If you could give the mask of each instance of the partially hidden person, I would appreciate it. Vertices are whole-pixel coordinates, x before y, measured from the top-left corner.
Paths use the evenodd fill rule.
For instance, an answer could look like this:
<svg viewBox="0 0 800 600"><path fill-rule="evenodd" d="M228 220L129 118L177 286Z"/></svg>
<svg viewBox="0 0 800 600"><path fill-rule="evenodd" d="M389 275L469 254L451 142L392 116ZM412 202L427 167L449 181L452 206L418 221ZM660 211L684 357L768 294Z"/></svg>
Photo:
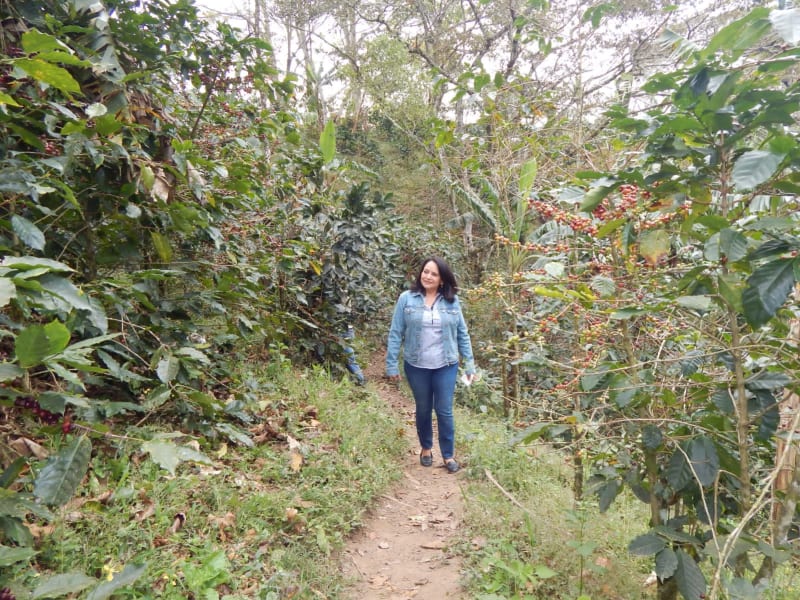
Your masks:
<svg viewBox="0 0 800 600"><path fill-rule="evenodd" d="M391 380L400 381L399 358L402 347L405 375L414 397L416 408L416 428L421 449L420 464L427 467L433 465L433 412L437 420L439 449L447 471L455 474L461 467L454 457L455 427L453 411L453 400L460 359L464 361L465 381L468 385L475 379L475 366L470 337L457 294L458 288L454 274L448 264L440 257L431 257L424 260L410 289L401 293L395 306L388 337L386 357L386 376Z"/></svg>

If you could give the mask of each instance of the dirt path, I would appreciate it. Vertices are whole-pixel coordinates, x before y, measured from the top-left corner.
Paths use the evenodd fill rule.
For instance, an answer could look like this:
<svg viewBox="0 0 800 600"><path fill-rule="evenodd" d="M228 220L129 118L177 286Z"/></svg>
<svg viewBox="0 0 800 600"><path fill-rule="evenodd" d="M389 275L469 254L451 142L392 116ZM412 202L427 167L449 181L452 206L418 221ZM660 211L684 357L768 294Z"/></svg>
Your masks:
<svg viewBox="0 0 800 600"><path fill-rule="evenodd" d="M365 371L368 381L402 418L411 449L397 468L403 470L403 478L395 488L383 496L365 520L364 526L350 539L343 556L343 568L345 575L357 581L346 596L353 600L434 600L466 598L460 586L460 563L457 557L449 552L449 546L455 538L463 513L460 480L464 473L450 475L443 466L437 447L434 448L434 466L425 468L419 464L419 449L415 431L413 400L404 394L393 384L383 379L383 355L375 354Z"/></svg>

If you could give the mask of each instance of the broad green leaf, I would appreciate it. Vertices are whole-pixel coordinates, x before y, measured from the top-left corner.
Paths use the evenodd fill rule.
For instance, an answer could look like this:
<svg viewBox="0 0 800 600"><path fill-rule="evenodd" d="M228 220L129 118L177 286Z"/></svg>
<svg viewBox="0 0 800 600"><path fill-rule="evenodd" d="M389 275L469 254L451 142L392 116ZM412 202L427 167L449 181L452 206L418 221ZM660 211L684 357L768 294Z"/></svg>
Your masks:
<svg viewBox="0 0 800 600"><path fill-rule="evenodd" d="M144 403L144 408L147 410L152 410L162 405L170 398L171 390L169 386L165 385L159 385L154 388L148 393Z"/></svg>
<svg viewBox="0 0 800 600"><path fill-rule="evenodd" d="M146 441L142 446L142 450L150 455L152 460L161 467L168 471L171 475L175 475L175 469L181 461L178 455L178 447L175 443L157 440Z"/></svg>
<svg viewBox="0 0 800 600"><path fill-rule="evenodd" d="M95 102L91 104L87 107L86 112L87 116L91 118L96 118L104 115L108 112L107 108L104 104Z"/></svg>
<svg viewBox="0 0 800 600"><path fill-rule="evenodd" d="M778 256L786 253L792 250L792 246L788 241L780 239L769 239L749 254L748 259L754 261ZM759 219L759 222L763 222L763 219Z"/></svg>
<svg viewBox="0 0 800 600"><path fill-rule="evenodd" d="M742 296L742 292L744 285L736 276L729 273L720 273L718 280L718 287L720 295L730 307L739 314L743 313Z"/></svg>
<svg viewBox="0 0 800 600"><path fill-rule="evenodd" d="M579 209L583 212L591 212L620 184L616 180L613 184L607 185L599 185L587 191L583 198ZM604 179L600 181L604 184L608 183L609 180Z"/></svg>
<svg viewBox="0 0 800 600"><path fill-rule="evenodd" d="M0 263L0 267L18 270L28 270L44 268L56 272L74 272L74 269L60 262L45 258L40 258L28 256L17 257L11 256L6 256Z"/></svg>
<svg viewBox="0 0 800 600"><path fill-rule="evenodd" d="M637 536L629 544L628 549L630 553L640 556L648 556L656 554L666 547L666 543L663 538L653 533L648 533Z"/></svg>
<svg viewBox="0 0 800 600"><path fill-rule="evenodd" d="M19 562L26 561L35 555L36 553L31 547L9 547L4 545L0 545L0 567L7 567Z"/></svg>
<svg viewBox="0 0 800 600"><path fill-rule="evenodd" d="M60 321L54 321L45 326L37 324L29 325L18 334L15 343L15 351L20 367L29 368L41 364L44 359L63 350L69 341L70 332Z"/></svg>
<svg viewBox="0 0 800 600"><path fill-rule="evenodd" d="M586 391L591 391L598 387L603 380L607 377L608 373L607 369L602 368L594 371L587 371L580 379L581 390Z"/></svg>
<svg viewBox="0 0 800 600"><path fill-rule="evenodd" d="M56 320L44 325L45 333L50 344L50 354L56 354L63 351L68 345L71 337L71 333L67 327L61 322L57 320Z"/></svg>
<svg viewBox="0 0 800 600"><path fill-rule="evenodd" d="M522 165L519 180L519 193L521 198L526 199L530 193L537 175L537 163L535 159L533 159Z"/></svg>
<svg viewBox="0 0 800 600"><path fill-rule="evenodd" d="M34 495L47 505L58 506L63 506L73 497L87 471L91 457L92 445L88 437L82 436L75 438L55 456L52 455L37 477L34 483Z"/></svg>
<svg viewBox="0 0 800 600"><path fill-rule="evenodd" d="M9 304L12 299L17 297L17 290L12 280L6 277L0 277L0 308L2 308Z"/></svg>
<svg viewBox="0 0 800 600"><path fill-rule="evenodd" d="M43 251L45 244L45 237L42 231L33 223L27 219L18 215L12 215L11 220L12 228L14 232L25 245L35 250Z"/></svg>
<svg viewBox="0 0 800 600"><path fill-rule="evenodd" d="M702 540L695 536L665 525L661 525L653 527L652 531L670 541L674 542L678 542L682 544L688 544L700 549L703 545Z"/></svg>
<svg viewBox="0 0 800 600"><path fill-rule="evenodd" d="M216 429L222 433L232 441L246 447L253 447L254 443L251 437L250 437L240 429L228 423L218 422L215 426Z"/></svg>
<svg viewBox="0 0 800 600"><path fill-rule="evenodd" d="M732 178L735 188L739 191L747 191L755 188L766 181L775 174L786 155L760 150L756 150L743 153L736 161L732 171Z"/></svg>
<svg viewBox="0 0 800 600"><path fill-rule="evenodd" d="M541 564L534 565L534 573L538 579L549 579L555 577L558 573L552 569L545 565Z"/></svg>
<svg viewBox="0 0 800 600"><path fill-rule="evenodd" d="M656 450L661 446L663 439L663 435L660 429L654 425L646 425L642 430L641 436L643 447L648 450Z"/></svg>
<svg viewBox="0 0 800 600"><path fill-rule="evenodd" d="M609 393L609 399L613 402L620 408L626 407L635 397L637 390L637 386L633 385L628 377L621 373L611 375L608 385Z"/></svg>
<svg viewBox="0 0 800 600"><path fill-rule="evenodd" d="M319 144L323 159L326 164L331 162L335 158L336 150L336 129L333 121L329 120L326 124L320 136Z"/></svg>
<svg viewBox="0 0 800 600"><path fill-rule="evenodd" d="M55 37L49 34L43 33L36 29L31 29L22 34L20 40L22 48L27 54L32 54L56 50L61 51L69 51L69 48L61 42Z"/></svg>
<svg viewBox="0 0 800 600"><path fill-rule="evenodd" d="M150 455L153 461L173 475L175 474L175 470L180 463L185 461L198 462L204 464L213 464L211 460L205 455L190 448L185 446L180 446L170 442L161 440L152 440L145 442L142 446L142 450Z"/></svg>
<svg viewBox="0 0 800 600"><path fill-rule="evenodd" d="M48 85L68 94L82 92L78 83L66 69L39 59L19 58L13 62L14 66L21 69L34 79L40 82Z"/></svg>
<svg viewBox="0 0 800 600"><path fill-rule="evenodd" d="M70 594L75 594L83 590L92 585L97 583L96 579L79 572L73 572L41 577L39 583L31 595L31 599L54 598Z"/></svg>
<svg viewBox="0 0 800 600"><path fill-rule="evenodd" d="M598 504L599 510L602 514L608 509L623 488L622 481L615 479L613 479L604 484L597 492L598 498Z"/></svg>
<svg viewBox="0 0 800 600"><path fill-rule="evenodd" d="M694 559L687 553L683 550L679 549L676 553L677 561L677 568L674 576L679 590L683 596L685 600L701 600L705 598L706 588L706 582L703 574Z"/></svg>
<svg viewBox="0 0 800 600"><path fill-rule="evenodd" d="M153 169L149 165L145 165L141 167L139 174L140 180L146 191L152 191L153 187L155 183L155 175Z"/></svg>
<svg viewBox="0 0 800 600"><path fill-rule="evenodd" d="M602 297L608 297L613 296L616 292L616 283L614 279L603 275L597 275L591 278L590 285L591 289L598 293Z"/></svg>
<svg viewBox="0 0 800 600"><path fill-rule="evenodd" d="M649 265L657 265L661 260L669 255L671 247L669 234L664 230L647 230L640 237L640 241L639 252Z"/></svg>
<svg viewBox="0 0 800 600"><path fill-rule="evenodd" d="M739 56L742 50L750 47L768 31L769 25L765 18L770 12L763 8L757 8L742 18L734 21L725 27L713 37L702 53L704 57L710 57L718 51L735 51L733 56Z"/></svg>
<svg viewBox="0 0 800 600"><path fill-rule="evenodd" d="M747 285L742 294L742 302L744 310L744 315L750 325L755 328L767 323L783 305L786 301L796 282L795 270L800 262L797 258L786 258L771 261L757 268L747 281Z"/></svg>
<svg viewBox="0 0 800 600"><path fill-rule="evenodd" d="M705 487L712 485L714 483L719 472L719 458L717 454L716 447L710 439L706 437L699 437L689 441L686 447L686 451L691 462L691 466L701 484Z"/></svg>
<svg viewBox="0 0 800 600"><path fill-rule="evenodd" d="M0 475L0 490L7 489L16 481L19 476L28 465L27 461L24 457L20 456L13 461ZM13 502L19 498L20 494L13 492L8 493L13 494L12 501ZM4 508L0 510L0 514L11 514ZM2 495L0 492L0 506L2 503Z"/></svg>
<svg viewBox="0 0 800 600"><path fill-rule="evenodd" d="M172 260L173 252L168 238L160 233L153 231L151 233L151 238L155 249L162 263L168 263Z"/></svg>
<svg viewBox="0 0 800 600"><path fill-rule="evenodd" d="M166 384L171 382L178 374L180 367L180 360L174 356L170 355L161 359L157 365L156 372L161 382Z"/></svg>
<svg viewBox="0 0 800 600"><path fill-rule="evenodd" d="M680 491L688 485L692 481L693 477L691 470L683 452L679 449L676 449L671 456L665 472L667 483L673 490Z"/></svg>
<svg viewBox="0 0 800 600"><path fill-rule="evenodd" d="M721 252L729 261L733 262L741 260L747 253L748 245L747 238L739 232L729 228L725 228L719 232L719 247Z"/></svg>
<svg viewBox="0 0 800 600"><path fill-rule="evenodd" d="M36 58L50 63L91 68L92 63L73 54L63 51L50 51L37 54Z"/></svg>
<svg viewBox="0 0 800 600"><path fill-rule="evenodd" d="M0 105L7 105L17 107L21 106L13 97L4 92L0 92Z"/></svg>
<svg viewBox="0 0 800 600"><path fill-rule="evenodd" d="M752 391L764 390L765 391L773 391L785 387L789 387L792 382L792 378L785 373L770 371L763 371L746 380L745 384L746 388Z"/></svg>
<svg viewBox="0 0 800 600"><path fill-rule="evenodd" d="M794 8L783 10L772 10L769 14L769 19L775 29L785 42L795 46L800 42L800 11Z"/></svg>
<svg viewBox="0 0 800 600"><path fill-rule="evenodd" d="M666 547L656 553L655 562L655 571L657 576L662 580L672 577L677 569L678 565L678 560L674 551L670 547Z"/></svg>
<svg viewBox="0 0 800 600"><path fill-rule="evenodd" d="M712 300L709 296L701 295L696 295L694 296L680 296L675 300L678 305L693 310L703 312L707 312L712 306Z"/></svg>
<svg viewBox="0 0 800 600"><path fill-rule="evenodd" d="M115 573L110 581L104 581L84 598L86 600L106 600L112 597L113 594L122 588L130 585L146 572L146 565L141 565L127 564L120 573Z"/></svg>

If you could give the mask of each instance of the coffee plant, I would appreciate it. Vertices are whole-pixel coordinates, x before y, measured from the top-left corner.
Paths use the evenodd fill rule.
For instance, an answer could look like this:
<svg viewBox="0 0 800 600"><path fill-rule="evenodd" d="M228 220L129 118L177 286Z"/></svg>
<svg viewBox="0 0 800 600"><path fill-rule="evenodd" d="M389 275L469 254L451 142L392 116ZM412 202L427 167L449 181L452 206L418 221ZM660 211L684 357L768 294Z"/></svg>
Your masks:
<svg viewBox="0 0 800 600"><path fill-rule="evenodd" d="M292 104L293 84L271 67L269 43L245 36L227 24L209 25L191 2L129 1L25 1L0 4L0 253L0 412L11 425L7 444L1 444L0 564L20 574L36 563L34 541L25 524L28 516L46 521L77 492L99 446L136 440L138 451L172 474L182 462L209 462L203 451L177 440L188 434L249 446L250 404L256 400L249 386L234 379L231 365L251 353L281 362L290 351L297 358L335 361L342 357L341 328L375 313L386 287L394 288L398 279L392 238L396 225L382 217L390 198L369 189L369 171L337 159L333 124L322 134L306 131ZM104 598L139 578L145 566L129 564L109 582L70 572L43 581L34 594L44 598L49 590L77 592L92 587L92 597ZM40 435L57 441L60 450L18 457ZM137 428L131 439L125 431L144 416L181 436ZM0 587L16 578L3 572Z"/></svg>
<svg viewBox="0 0 800 600"><path fill-rule="evenodd" d="M798 315L790 297L800 278L796 169L800 150L796 142L799 89L796 77L797 12L758 9L720 31L706 48L694 49L672 33L664 34L664 47L684 50L685 68L654 76L644 88L653 96L653 108L635 116L623 107L610 112L622 146L638 157L616 172L581 172L575 184L539 192L528 204L528 238L495 235L497 252L531 252L528 266L509 276L499 272L472 292L501 314L513 316L513 326L501 342L496 337L485 350L501 359L509 376L520 378L511 411L531 425L519 438L523 444L545 437L571 448L577 495L595 494L603 511L626 489L650 506L648 529L630 543L630 552L653 557L660 600L755 596L768 588L776 565L795 554L789 538L796 502L793 484L776 485L796 429L797 340L791 332Z"/></svg>

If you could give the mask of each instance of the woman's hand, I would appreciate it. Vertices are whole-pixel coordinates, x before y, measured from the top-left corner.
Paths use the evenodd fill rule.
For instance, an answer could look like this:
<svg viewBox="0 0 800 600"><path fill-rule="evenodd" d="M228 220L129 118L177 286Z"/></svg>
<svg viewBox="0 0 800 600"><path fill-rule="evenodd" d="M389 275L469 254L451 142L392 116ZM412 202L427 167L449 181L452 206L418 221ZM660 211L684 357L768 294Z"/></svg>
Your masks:
<svg viewBox="0 0 800 600"><path fill-rule="evenodd" d="M386 375L386 379L387 379L394 382L398 382L402 379L400 374L396 374L394 375Z"/></svg>

